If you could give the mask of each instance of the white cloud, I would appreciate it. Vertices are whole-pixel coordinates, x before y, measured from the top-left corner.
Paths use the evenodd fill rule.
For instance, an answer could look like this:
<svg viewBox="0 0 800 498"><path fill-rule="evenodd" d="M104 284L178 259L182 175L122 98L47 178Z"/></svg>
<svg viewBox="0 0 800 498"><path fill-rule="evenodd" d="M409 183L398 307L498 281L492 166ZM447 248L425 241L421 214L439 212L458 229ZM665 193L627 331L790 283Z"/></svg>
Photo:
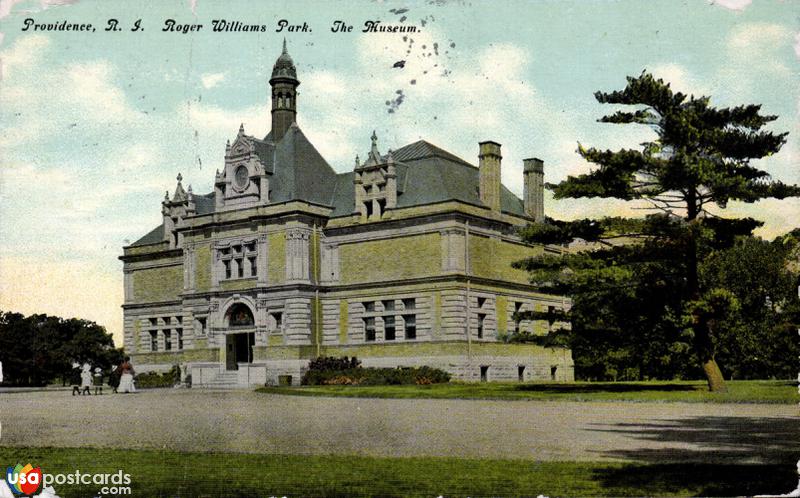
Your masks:
<svg viewBox="0 0 800 498"><path fill-rule="evenodd" d="M0 53L0 75L2 80L6 80L26 68L30 71L38 65L43 52L49 47L51 42L49 37L41 34L33 34L28 36L19 38L13 45Z"/></svg>
<svg viewBox="0 0 800 498"><path fill-rule="evenodd" d="M220 83L225 80L227 74L223 73L209 73L201 75L201 80L203 87L207 89L212 88L216 86Z"/></svg>
<svg viewBox="0 0 800 498"><path fill-rule="evenodd" d="M651 72L657 77L662 79L670 84L673 91L679 91L686 94L692 94L696 96L705 95L709 95L713 93L711 89L697 80L686 68L679 64L673 63L664 63L655 65L650 68Z"/></svg>
<svg viewBox="0 0 800 498"><path fill-rule="evenodd" d="M731 10L742 11L749 6L752 2L752 0L711 0L711 4Z"/></svg>
<svg viewBox="0 0 800 498"><path fill-rule="evenodd" d="M729 47L734 50L760 51L773 49L778 45L785 43L789 39L790 32L786 27L779 24L760 22L738 25L732 32L729 38L728 43Z"/></svg>
<svg viewBox="0 0 800 498"><path fill-rule="evenodd" d="M799 60L800 58L800 33L796 33L798 34L795 34L794 42L794 50L796 55Z"/></svg>

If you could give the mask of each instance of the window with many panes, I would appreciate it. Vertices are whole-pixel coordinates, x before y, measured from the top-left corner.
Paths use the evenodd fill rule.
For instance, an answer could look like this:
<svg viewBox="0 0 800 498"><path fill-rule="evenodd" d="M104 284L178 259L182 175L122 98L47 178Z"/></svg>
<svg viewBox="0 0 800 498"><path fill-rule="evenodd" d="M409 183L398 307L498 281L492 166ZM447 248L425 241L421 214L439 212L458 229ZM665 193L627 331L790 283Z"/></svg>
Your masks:
<svg viewBox="0 0 800 498"><path fill-rule="evenodd" d="M183 316L161 316L161 317L149 317L146 330L149 336L149 340L150 350L154 352L159 351L160 347L160 336L163 337L163 351L181 350L184 348L183 333ZM205 329L205 318L198 318L202 328Z"/></svg>
<svg viewBox="0 0 800 498"><path fill-rule="evenodd" d="M254 242L242 242L232 244L226 247L217 248L217 255L223 266L224 270L224 279L235 279L257 277L258 273L257 258L257 244Z"/></svg>
<svg viewBox="0 0 800 498"><path fill-rule="evenodd" d="M395 300L391 299L376 301L366 301L361 303L364 309L363 324L364 322L365 341L395 341L401 339L411 340L416 339L416 302L415 297Z"/></svg>

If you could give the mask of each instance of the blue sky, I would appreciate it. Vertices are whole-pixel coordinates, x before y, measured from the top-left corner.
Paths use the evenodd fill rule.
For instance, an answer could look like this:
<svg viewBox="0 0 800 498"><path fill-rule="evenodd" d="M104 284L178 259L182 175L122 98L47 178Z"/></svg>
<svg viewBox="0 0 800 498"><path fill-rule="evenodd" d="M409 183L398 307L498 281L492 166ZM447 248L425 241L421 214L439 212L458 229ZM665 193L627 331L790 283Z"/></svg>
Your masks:
<svg viewBox="0 0 800 498"><path fill-rule="evenodd" d="M121 329L122 273L117 257L126 241L133 241L160 223L160 201L179 171L198 194L211 190L214 170L222 165L225 141L235 136L241 122L249 134L266 135L269 115L267 79L285 36L300 76L298 124L338 172L352 168L354 155L366 153L373 128L383 151L423 138L475 163L479 140L496 140L503 145L503 183L521 195L523 157L544 158L547 182L590 170L575 152L577 143L606 148L632 147L650 136L647 130L595 122L610 109L595 102L593 92L622 88L626 76L650 70L683 92L710 95L717 106L762 103L764 112L781 116L770 129L791 132L782 152L759 163L784 182L800 183L800 11L796 2L775 0L599 1L417 2L174 2L4 1L0 5L0 167L0 308L93 318L118 335ZM730 206L730 214L755 216L768 222L758 233L769 238L797 226L800 202L795 200ZM548 201L545 208L550 217L569 218L636 212L621 202L601 201ZM20 31L27 16L41 24L66 21L95 24L96 33ZM400 23L421 29L411 35L359 33L365 20ZM267 25L264 33L212 33L212 18ZM141 18L144 32L102 33L108 18L117 18L124 28ZM182 24L204 24L204 30L188 34L161 32L169 17ZM278 19L311 26L312 33L275 33ZM353 33L330 33L335 19L355 26ZM405 68L392 68L398 60L406 60Z"/></svg>

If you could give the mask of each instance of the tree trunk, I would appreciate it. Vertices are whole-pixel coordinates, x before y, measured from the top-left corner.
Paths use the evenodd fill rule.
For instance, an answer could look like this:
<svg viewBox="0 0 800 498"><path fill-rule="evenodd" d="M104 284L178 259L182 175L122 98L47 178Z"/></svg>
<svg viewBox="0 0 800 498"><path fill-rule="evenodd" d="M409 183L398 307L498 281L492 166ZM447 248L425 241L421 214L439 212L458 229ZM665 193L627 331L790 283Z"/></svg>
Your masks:
<svg viewBox="0 0 800 498"><path fill-rule="evenodd" d="M701 362L711 392L723 392L727 390L722 374L714 357L714 347L711 335L711 329L708 319L700 314L699 310L693 309L692 314L692 327L694 334L694 341L695 349ZM687 270L687 294L692 301L698 301L700 297L700 288L698 274L697 222L698 211L696 194L696 190L694 187L689 190L687 198L687 220L690 225L690 235L686 254Z"/></svg>
<svg viewBox="0 0 800 498"><path fill-rule="evenodd" d="M707 379L710 392L726 392L727 390L723 376L714 358L712 357L703 362L702 366Z"/></svg>

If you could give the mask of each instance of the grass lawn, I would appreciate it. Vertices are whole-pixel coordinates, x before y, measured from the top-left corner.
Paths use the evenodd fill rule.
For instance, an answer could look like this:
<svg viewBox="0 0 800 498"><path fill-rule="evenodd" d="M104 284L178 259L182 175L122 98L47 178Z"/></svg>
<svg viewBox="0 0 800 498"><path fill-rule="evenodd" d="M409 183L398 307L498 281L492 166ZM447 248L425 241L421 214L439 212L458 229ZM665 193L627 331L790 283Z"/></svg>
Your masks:
<svg viewBox="0 0 800 498"><path fill-rule="evenodd" d="M327 386L271 387L258 388L258 392L313 396L329 396L387 398L486 399L515 400L587 401L675 402L752 403L770 403L791 404L800 402L796 381L727 381L727 393L709 393L705 381L592 382L560 383L454 383L418 386L414 385L388 386Z"/></svg>
<svg viewBox="0 0 800 498"><path fill-rule="evenodd" d="M0 458L7 465L31 463L42 468L44 473L114 473L121 470L131 475L131 495L154 497L223 496L228 497L253 496L534 496L541 494L552 496L691 496L726 496L785 493L795 487L797 479L794 465L736 465L682 464L647 465L598 462L537 462L517 460L478 460L447 458L381 458L334 456L303 456L168 452L164 451L0 447ZM100 485L76 486L62 485L55 488L60 497L96 496Z"/></svg>

